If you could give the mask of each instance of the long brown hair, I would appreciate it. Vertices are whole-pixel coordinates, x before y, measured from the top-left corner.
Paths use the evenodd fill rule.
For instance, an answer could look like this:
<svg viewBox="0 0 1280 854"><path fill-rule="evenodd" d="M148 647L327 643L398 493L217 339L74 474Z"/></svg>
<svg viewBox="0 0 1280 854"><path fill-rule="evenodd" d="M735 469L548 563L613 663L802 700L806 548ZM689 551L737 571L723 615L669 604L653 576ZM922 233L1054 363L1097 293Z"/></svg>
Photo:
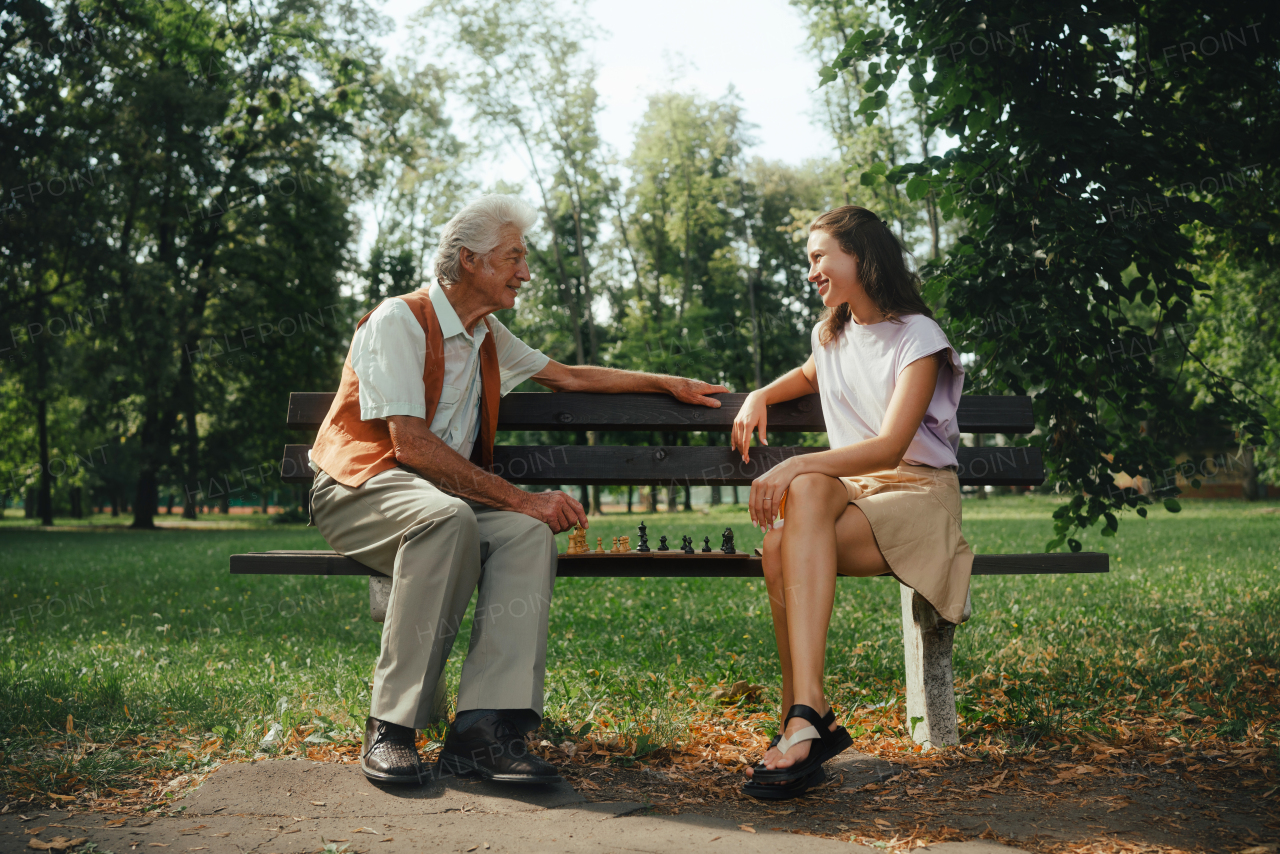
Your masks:
<svg viewBox="0 0 1280 854"><path fill-rule="evenodd" d="M889 227L871 211L863 207L847 205L822 213L810 224L810 231L825 231L835 238L843 251L856 257L859 281L868 296L889 322L901 323L901 316L912 314L934 316L920 294L920 279L907 263L904 249ZM837 337L853 316L848 302L824 311L820 318L819 343L824 346Z"/></svg>

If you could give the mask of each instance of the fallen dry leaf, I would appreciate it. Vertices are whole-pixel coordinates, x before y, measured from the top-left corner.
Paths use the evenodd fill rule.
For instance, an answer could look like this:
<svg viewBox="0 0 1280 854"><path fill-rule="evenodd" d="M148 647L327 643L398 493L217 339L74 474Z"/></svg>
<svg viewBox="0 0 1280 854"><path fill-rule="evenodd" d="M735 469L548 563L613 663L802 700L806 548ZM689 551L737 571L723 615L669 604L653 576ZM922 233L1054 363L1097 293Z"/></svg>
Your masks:
<svg viewBox="0 0 1280 854"><path fill-rule="evenodd" d="M29 835L37 835L47 828L47 826L37 826L25 830L25 833Z"/></svg>
<svg viewBox="0 0 1280 854"><path fill-rule="evenodd" d="M210 836L223 838L231 836L230 832L217 832L212 834Z"/></svg>
<svg viewBox="0 0 1280 854"><path fill-rule="evenodd" d="M28 847L33 849L62 852L74 847L78 847L87 841L87 837L83 837L75 839L71 839L61 836L55 836L51 841L45 842L37 838L33 838L29 840Z"/></svg>
<svg viewBox="0 0 1280 854"><path fill-rule="evenodd" d="M108 827L119 827L123 825L127 822L127 818L122 818L120 819L112 820L107 822L105 826Z"/></svg>
<svg viewBox="0 0 1280 854"><path fill-rule="evenodd" d="M380 832L367 827L360 827L351 832L356 833L367 833L376 835L380 835Z"/></svg>
<svg viewBox="0 0 1280 854"><path fill-rule="evenodd" d="M326 802L322 801L310 801L311 805L318 806L326 806Z"/></svg>
<svg viewBox="0 0 1280 854"><path fill-rule="evenodd" d="M746 832L752 833L756 833L756 830L752 826L745 824L741 824L737 826L742 830Z"/></svg>

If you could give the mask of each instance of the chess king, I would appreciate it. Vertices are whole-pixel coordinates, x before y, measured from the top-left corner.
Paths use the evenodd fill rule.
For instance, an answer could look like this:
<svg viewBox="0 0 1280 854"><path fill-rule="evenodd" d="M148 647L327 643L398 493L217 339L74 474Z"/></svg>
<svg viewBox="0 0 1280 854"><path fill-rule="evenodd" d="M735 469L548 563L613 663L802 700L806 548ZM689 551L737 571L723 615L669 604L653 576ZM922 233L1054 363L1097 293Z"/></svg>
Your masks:
<svg viewBox="0 0 1280 854"><path fill-rule="evenodd" d="M361 753L361 769L373 781L420 784L430 777L415 747L415 730L428 725L443 689L442 674L470 598L478 591L470 646L463 664L456 708L436 770L511 783L536 783L559 779L555 768L527 751L524 735L539 725L542 710L548 612L556 570L555 534L587 522L582 506L564 491L525 492L491 472L499 399L528 378L554 391L666 393L685 403L717 407L725 387L679 377L557 363L515 337L492 312L513 307L521 289L531 278L524 235L537 222L536 210L514 196L486 195L467 205L444 226L434 262L434 283L383 302L357 323L334 402L321 426L309 459L316 476L310 498L312 520L334 550L393 578Z"/></svg>

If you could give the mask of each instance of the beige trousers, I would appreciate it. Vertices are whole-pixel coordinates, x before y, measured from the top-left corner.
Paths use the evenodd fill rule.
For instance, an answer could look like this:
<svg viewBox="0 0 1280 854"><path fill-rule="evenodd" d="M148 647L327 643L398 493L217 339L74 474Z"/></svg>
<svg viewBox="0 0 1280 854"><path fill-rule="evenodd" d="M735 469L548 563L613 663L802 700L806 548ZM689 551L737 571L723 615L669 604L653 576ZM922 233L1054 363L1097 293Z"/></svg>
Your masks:
<svg viewBox="0 0 1280 854"><path fill-rule="evenodd" d="M353 490L320 471L312 491L312 517L321 534L336 551L392 578L392 586L374 676L370 715L381 720L419 729L429 725L437 699L434 694L472 595L478 591L469 649L461 673L457 709L527 709L542 714L549 607L555 578L557 556L553 534L546 524L518 512L502 511L446 493L421 476L398 468L377 475Z"/></svg>

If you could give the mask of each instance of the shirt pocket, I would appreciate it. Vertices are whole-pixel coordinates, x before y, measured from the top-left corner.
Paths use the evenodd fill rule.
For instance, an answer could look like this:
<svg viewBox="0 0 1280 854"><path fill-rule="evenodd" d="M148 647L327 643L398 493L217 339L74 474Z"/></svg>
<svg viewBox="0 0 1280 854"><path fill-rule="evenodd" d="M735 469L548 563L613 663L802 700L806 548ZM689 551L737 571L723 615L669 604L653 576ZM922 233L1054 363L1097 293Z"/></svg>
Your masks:
<svg viewBox="0 0 1280 854"><path fill-rule="evenodd" d="M437 408L445 407L456 408L462 397L462 391L452 386L444 385L441 390L441 394Z"/></svg>

